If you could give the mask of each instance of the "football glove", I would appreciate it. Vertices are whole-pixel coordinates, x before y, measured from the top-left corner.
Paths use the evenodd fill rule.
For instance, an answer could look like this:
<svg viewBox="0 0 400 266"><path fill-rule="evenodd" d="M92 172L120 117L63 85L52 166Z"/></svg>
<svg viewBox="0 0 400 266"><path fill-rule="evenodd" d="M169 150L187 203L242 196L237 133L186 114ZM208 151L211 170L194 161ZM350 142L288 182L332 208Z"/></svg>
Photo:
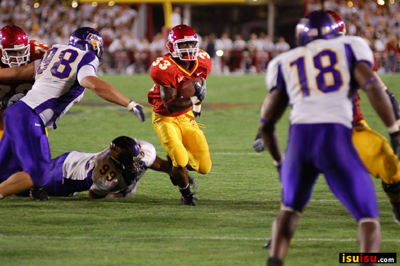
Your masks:
<svg viewBox="0 0 400 266"><path fill-rule="evenodd" d="M262 152L266 150L266 148L264 144L264 142L262 138L260 138L256 139L253 143L253 147L256 152Z"/></svg>
<svg viewBox="0 0 400 266"><path fill-rule="evenodd" d="M400 131L395 132L390 134L391 145L395 154L396 154L399 159L400 159Z"/></svg>
<svg viewBox="0 0 400 266"><path fill-rule="evenodd" d="M255 139L253 143L253 147L256 152L262 152L266 150L266 148L264 144L264 142L260 135L260 131L258 131L258 132Z"/></svg>
<svg viewBox="0 0 400 266"><path fill-rule="evenodd" d="M193 104L195 104L199 102L204 100L205 99L207 90L206 85L206 81L203 77L202 79L201 77L203 85L201 85L197 82L193 82L194 88L195 86L195 91L194 96L191 97L191 99L196 97L197 98L197 102L196 99L194 102L192 99Z"/></svg>
<svg viewBox="0 0 400 266"><path fill-rule="evenodd" d="M14 95L10 98L2 98L0 102L0 109L4 110L5 109L13 104L18 101L25 96L23 93L19 93Z"/></svg>
<svg viewBox="0 0 400 266"><path fill-rule="evenodd" d="M144 122L145 120L145 116L144 109L142 105L138 104L134 101L131 101L126 107L126 109L132 113L137 116L140 122Z"/></svg>

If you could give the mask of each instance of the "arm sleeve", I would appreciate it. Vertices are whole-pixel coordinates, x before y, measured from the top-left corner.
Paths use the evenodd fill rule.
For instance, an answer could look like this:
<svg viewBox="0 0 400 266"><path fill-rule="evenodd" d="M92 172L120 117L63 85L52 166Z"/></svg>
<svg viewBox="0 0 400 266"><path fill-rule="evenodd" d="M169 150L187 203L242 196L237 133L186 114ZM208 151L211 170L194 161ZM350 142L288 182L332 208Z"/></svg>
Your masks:
<svg viewBox="0 0 400 266"><path fill-rule="evenodd" d="M94 67L90 65L86 65L81 68L80 69L77 75L77 79L80 84L83 79L84 78L88 76L93 76L97 77L96 72Z"/></svg>

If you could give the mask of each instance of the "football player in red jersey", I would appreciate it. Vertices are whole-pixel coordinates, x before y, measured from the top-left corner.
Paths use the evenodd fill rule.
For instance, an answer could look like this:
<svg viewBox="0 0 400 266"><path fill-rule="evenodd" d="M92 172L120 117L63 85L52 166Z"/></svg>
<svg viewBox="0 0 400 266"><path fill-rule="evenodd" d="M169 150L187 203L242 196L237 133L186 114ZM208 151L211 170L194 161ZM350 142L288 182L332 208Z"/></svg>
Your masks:
<svg viewBox="0 0 400 266"><path fill-rule="evenodd" d="M29 40L27 34L21 27L14 25L7 25L0 29L0 56L1 60L0 65L0 69L21 66L42 58L43 54L51 47L47 45L34 40ZM33 81L16 80L11 82L0 82L0 89L0 112L0 140L2 136L4 128L3 129L2 113L5 108L21 98L33 86Z"/></svg>
<svg viewBox="0 0 400 266"><path fill-rule="evenodd" d="M193 170L201 174L207 174L210 170L212 164L207 141L203 132L195 121L195 115L192 111L200 113L199 105L206 95L206 79L212 68L211 59L208 53L199 49L199 41L196 32L190 27L186 25L177 25L169 32L167 43L168 53L156 59L151 65L150 76L155 84L148 93L148 102L154 106L152 120L153 127L162 145L173 163L172 176L173 183L178 186L182 195L182 205L197 206L196 201L190 189L188 177L188 169ZM187 98L178 97L177 89L182 82L195 77L202 78L202 85L194 81L196 90L194 96Z"/></svg>

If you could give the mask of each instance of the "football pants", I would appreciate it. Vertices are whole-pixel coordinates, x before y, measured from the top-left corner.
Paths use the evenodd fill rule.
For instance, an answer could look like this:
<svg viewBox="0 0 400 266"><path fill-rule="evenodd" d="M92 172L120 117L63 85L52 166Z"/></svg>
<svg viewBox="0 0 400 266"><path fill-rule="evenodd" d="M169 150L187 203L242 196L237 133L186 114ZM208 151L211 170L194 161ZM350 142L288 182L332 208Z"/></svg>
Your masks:
<svg viewBox="0 0 400 266"><path fill-rule="evenodd" d="M195 120L193 113L190 110L189 112L175 117L164 116L153 112L152 119L153 127L163 147L171 159L174 166L186 167L189 161L192 168L200 174L206 174L210 171L212 163L210 156L208 143L203 132L199 127Z"/></svg>
<svg viewBox="0 0 400 266"><path fill-rule="evenodd" d="M400 164L398 159L386 138L375 131L373 131L363 119L353 128L353 143L359 155L370 174L377 178L381 178L386 184L392 184L400 181Z"/></svg>

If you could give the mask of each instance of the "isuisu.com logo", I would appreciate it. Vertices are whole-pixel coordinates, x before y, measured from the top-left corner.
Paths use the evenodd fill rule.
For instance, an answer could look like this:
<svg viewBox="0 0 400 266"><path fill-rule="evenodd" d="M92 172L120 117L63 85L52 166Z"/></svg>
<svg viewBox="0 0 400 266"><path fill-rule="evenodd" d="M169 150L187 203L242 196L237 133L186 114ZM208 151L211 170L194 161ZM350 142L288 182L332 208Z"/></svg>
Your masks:
<svg viewBox="0 0 400 266"><path fill-rule="evenodd" d="M397 257L396 253L339 253L339 263L397 263Z"/></svg>

